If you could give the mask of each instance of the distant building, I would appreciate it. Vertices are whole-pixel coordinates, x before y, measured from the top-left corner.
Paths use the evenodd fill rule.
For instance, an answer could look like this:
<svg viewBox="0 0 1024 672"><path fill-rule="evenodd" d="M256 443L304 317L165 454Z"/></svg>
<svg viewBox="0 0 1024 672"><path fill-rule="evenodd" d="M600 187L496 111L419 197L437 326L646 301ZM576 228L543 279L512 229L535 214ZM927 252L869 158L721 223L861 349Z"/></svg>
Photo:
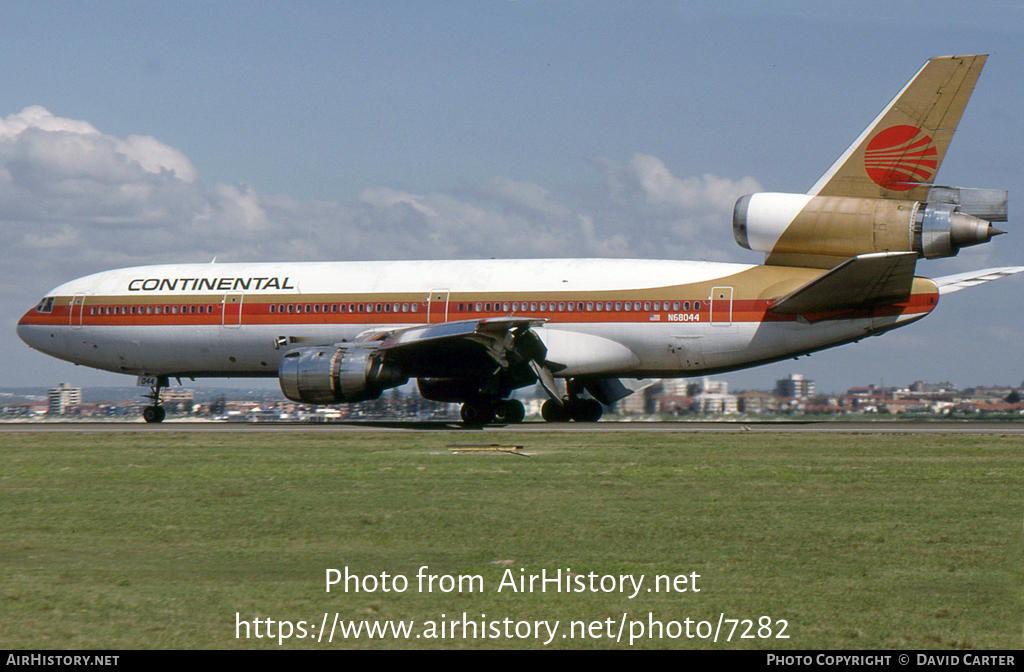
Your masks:
<svg viewBox="0 0 1024 672"><path fill-rule="evenodd" d="M786 397L804 399L814 396L814 381L805 379L802 374L791 374L786 378L777 380L774 394L778 397Z"/></svg>
<svg viewBox="0 0 1024 672"><path fill-rule="evenodd" d="M82 392L81 388L76 388L67 383L60 383L57 387L48 390L49 410L49 414L56 415L63 415L67 413L70 408L77 406L82 402Z"/></svg>
<svg viewBox="0 0 1024 672"><path fill-rule="evenodd" d="M773 412L779 410L779 405L778 398L765 392L753 391L748 392L742 392L737 395L739 412L748 413L758 413Z"/></svg>
<svg viewBox="0 0 1024 672"><path fill-rule="evenodd" d="M738 401L736 395L728 394L728 385L726 381L714 381L708 378L703 378L699 384L699 388L693 396L692 409L697 412L708 413L738 413Z"/></svg>
<svg viewBox="0 0 1024 672"><path fill-rule="evenodd" d="M925 381L915 381L909 388L910 392L918 394L943 394L953 392L957 392L958 388L956 384L948 382L932 383L928 383Z"/></svg>
<svg viewBox="0 0 1024 672"><path fill-rule="evenodd" d="M188 413L192 411L194 403L194 393L192 390L179 388L167 388L161 392L161 402L168 411L179 413Z"/></svg>

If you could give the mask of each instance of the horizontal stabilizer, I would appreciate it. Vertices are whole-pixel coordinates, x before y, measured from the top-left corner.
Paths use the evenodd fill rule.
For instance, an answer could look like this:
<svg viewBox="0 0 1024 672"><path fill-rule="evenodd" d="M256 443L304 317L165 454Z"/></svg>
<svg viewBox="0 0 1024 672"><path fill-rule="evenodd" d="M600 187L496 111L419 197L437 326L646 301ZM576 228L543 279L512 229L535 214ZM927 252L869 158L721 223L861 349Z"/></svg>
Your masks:
<svg viewBox="0 0 1024 672"><path fill-rule="evenodd" d="M947 294L1012 275L1018 273L1024 272L1024 265L1015 267L1000 267L968 272L935 278L934 282L938 285L940 295Z"/></svg>
<svg viewBox="0 0 1024 672"><path fill-rule="evenodd" d="M860 255L847 260L786 296L776 300L768 307L771 312L787 314L798 314L847 309L880 303L894 303L910 297L917 257L917 252L885 252Z"/></svg>

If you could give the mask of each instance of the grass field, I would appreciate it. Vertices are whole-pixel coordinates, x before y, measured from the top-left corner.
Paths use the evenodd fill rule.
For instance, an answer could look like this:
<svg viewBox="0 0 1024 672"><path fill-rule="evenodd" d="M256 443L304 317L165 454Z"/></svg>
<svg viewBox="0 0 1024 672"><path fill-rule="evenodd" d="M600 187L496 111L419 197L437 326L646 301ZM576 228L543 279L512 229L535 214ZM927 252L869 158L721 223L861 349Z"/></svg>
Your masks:
<svg viewBox="0 0 1024 672"><path fill-rule="evenodd" d="M324 616L377 621L415 618L417 634L428 620L467 618L472 620L561 621L550 647L627 647L610 638L562 638L572 621L622 620L667 621L745 619L786 619L788 639L740 639L743 624L730 641L690 638L637 639L633 647L714 648L1020 648L1024 643L1024 439L1011 437L951 435L569 433L485 434L488 441L525 444L532 458L493 454L449 455L445 445L479 435L455 432L244 434L199 433L0 434L0 648L279 648L278 639L236 639L236 619L310 620L318 630ZM496 590L506 569L535 573L568 569L580 574L642 576L648 588L656 575L699 574L698 593L515 593ZM372 639L318 639L286 639L282 648L402 647L541 647L543 639ZM402 574L411 580L405 593L325 592L325 569L346 567L361 575ZM420 593L414 577L423 564L432 575L482 575L484 592Z"/></svg>

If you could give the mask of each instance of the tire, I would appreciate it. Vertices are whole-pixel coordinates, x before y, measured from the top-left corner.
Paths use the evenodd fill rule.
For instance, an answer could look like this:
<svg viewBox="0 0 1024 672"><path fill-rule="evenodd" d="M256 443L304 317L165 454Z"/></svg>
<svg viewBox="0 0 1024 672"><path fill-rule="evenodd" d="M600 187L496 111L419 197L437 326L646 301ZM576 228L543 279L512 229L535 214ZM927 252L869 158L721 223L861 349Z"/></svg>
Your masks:
<svg viewBox="0 0 1024 672"><path fill-rule="evenodd" d="M599 402L593 399L583 399L578 401L573 406L571 410L572 419L576 422L597 422L603 414L603 407Z"/></svg>
<svg viewBox="0 0 1024 672"><path fill-rule="evenodd" d="M570 419L565 406L549 399L542 404L541 415L546 422L566 422Z"/></svg>
<svg viewBox="0 0 1024 672"><path fill-rule="evenodd" d="M149 406L143 409L142 416L146 423L159 423L163 421L166 414L162 406Z"/></svg>
<svg viewBox="0 0 1024 672"><path fill-rule="evenodd" d="M495 417L494 409L490 404L472 403L464 403L460 411L460 415L464 423L471 425L483 425L494 421Z"/></svg>
<svg viewBox="0 0 1024 672"><path fill-rule="evenodd" d="M525 408L521 401L513 399L508 399L499 403L497 410L497 420L512 424L520 424L525 418Z"/></svg>

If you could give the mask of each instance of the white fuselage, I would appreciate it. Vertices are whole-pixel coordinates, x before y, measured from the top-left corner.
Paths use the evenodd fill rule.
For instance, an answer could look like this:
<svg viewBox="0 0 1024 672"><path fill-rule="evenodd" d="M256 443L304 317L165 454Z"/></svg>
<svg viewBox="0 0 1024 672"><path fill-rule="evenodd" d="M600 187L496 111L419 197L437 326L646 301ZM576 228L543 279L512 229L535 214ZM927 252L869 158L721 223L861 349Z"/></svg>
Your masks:
<svg viewBox="0 0 1024 672"><path fill-rule="evenodd" d="M917 320L932 309L884 314L867 313L815 322L766 316L768 302L822 272L814 269L769 269L760 266L702 262L598 259L201 264L147 266L103 272L64 283L47 294L52 301L48 311L30 310L18 325L19 336L32 347L59 358L100 369L137 375L204 376L276 376L280 356L291 347L342 343L413 325L511 315L544 318L547 323L535 330L548 348L548 359L565 364L556 376L645 377L687 376L746 367L854 340Z"/></svg>

